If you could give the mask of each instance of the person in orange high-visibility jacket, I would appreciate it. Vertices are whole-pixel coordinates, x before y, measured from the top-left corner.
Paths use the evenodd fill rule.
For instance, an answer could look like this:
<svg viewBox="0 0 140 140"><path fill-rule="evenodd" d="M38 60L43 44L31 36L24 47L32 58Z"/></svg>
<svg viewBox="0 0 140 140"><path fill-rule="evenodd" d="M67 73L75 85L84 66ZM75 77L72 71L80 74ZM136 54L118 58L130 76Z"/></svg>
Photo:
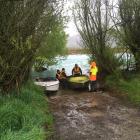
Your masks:
<svg viewBox="0 0 140 140"><path fill-rule="evenodd" d="M97 77L98 69L96 65L96 62L92 62L90 66L90 70L89 79L90 79L89 86L89 91L96 91L96 83Z"/></svg>

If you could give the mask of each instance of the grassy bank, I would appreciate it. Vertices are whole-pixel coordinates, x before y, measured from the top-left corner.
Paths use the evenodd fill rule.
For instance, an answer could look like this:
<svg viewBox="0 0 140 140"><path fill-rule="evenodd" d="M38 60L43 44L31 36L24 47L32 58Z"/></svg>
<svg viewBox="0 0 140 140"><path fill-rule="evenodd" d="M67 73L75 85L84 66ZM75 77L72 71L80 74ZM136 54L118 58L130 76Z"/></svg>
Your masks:
<svg viewBox="0 0 140 140"><path fill-rule="evenodd" d="M126 74L125 78L117 78L113 76L107 78L106 83L109 88L110 89L114 91L119 97L119 95L125 99L129 100L132 103L138 105L140 105L140 75L136 74L128 74L128 75Z"/></svg>
<svg viewBox="0 0 140 140"><path fill-rule="evenodd" d="M0 140L44 140L50 136L51 134L51 126L53 121L52 117L49 112L47 102L44 97L43 92L41 89L30 83L27 84L29 85L24 86L17 97L14 93L10 96L0 96Z"/></svg>

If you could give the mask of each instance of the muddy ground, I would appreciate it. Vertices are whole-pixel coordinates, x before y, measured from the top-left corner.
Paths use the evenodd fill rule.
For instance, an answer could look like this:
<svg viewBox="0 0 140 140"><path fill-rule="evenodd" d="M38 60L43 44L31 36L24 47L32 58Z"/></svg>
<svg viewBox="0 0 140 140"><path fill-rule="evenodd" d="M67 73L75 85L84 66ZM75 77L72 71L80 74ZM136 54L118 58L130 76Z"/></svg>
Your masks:
<svg viewBox="0 0 140 140"><path fill-rule="evenodd" d="M140 109L135 107L133 107L126 105L121 101L117 98L111 96L107 93L99 92L94 93L94 92L90 93L86 91L77 91L67 90L63 91L61 90L54 96L50 96L49 99L49 103L55 122L54 128L55 132L53 137L49 140L140 140Z"/></svg>

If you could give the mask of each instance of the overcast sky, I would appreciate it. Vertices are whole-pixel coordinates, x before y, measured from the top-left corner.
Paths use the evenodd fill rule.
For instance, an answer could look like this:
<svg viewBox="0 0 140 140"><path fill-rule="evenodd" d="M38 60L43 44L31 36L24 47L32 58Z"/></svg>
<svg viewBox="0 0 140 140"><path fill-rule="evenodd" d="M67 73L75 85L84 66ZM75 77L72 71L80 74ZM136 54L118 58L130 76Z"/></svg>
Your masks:
<svg viewBox="0 0 140 140"><path fill-rule="evenodd" d="M72 16L72 12L70 8L72 8L73 4L74 6L74 1L78 1L76 0L65 0L66 3L64 8L65 12L65 14L69 16L69 21L67 25L67 28L65 29L66 33L70 36L74 36L78 34L78 32L74 23ZM109 0L110 3L114 4L118 3L118 0Z"/></svg>
<svg viewBox="0 0 140 140"><path fill-rule="evenodd" d="M66 15L70 16L69 17L69 20L67 26L66 30L65 28L66 33L70 36L73 36L78 34L78 32L74 23L72 16L72 12L70 8L73 6L74 0L67 0L65 8L66 13L65 11Z"/></svg>

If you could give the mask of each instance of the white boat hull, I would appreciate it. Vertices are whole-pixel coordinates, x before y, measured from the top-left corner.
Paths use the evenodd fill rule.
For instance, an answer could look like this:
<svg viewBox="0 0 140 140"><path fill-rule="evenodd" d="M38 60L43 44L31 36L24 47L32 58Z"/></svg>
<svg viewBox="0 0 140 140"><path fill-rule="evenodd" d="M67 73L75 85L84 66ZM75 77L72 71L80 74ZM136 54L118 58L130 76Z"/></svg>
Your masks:
<svg viewBox="0 0 140 140"><path fill-rule="evenodd" d="M46 88L44 89L47 91L58 91L59 89L59 81L58 80L56 81L48 81L42 82L38 81L40 82L35 82L35 84Z"/></svg>
<svg viewBox="0 0 140 140"><path fill-rule="evenodd" d="M49 86L46 86L46 90L49 91L58 91L59 89L59 83L57 83L57 84Z"/></svg>

